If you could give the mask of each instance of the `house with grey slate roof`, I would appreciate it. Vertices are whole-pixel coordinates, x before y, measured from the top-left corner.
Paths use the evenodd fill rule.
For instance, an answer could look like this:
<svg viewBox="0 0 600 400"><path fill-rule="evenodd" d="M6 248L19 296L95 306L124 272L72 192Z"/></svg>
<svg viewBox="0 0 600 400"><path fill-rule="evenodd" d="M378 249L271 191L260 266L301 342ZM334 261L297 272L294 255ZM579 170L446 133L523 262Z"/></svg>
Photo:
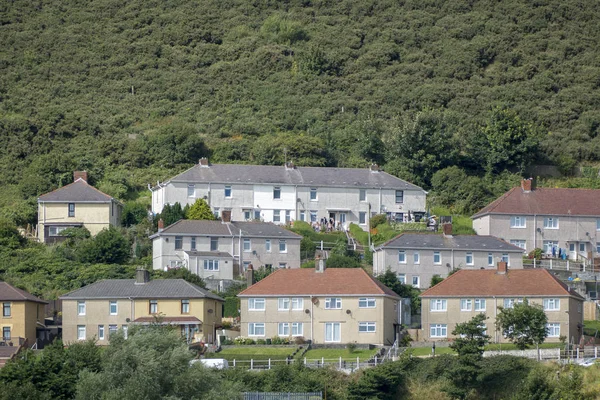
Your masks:
<svg viewBox="0 0 600 400"><path fill-rule="evenodd" d="M373 256L373 271L374 275L385 273L387 269L391 269L403 283L412 285L417 288L429 288L433 275L438 275L445 279L453 269L495 269L499 261L505 261L511 269L522 269L523 249L492 236L468 235L452 235L450 223L444 226L445 234L401 234L375 249Z"/></svg>
<svg viewBox="0 0 600 400"><path fill-rule="evenodd" d="M228 222L228 213L224 213L224 221L192 220L181 220L163 229L159 223L159 231L151 237L153 245L153 268L163 270L171 268L185 268L204 279L211 288L216 286L220 280L232 280L243 274L251 263L256 269L262 266L276 268L300 268L300 243L302 236L287 230L281 226L270 223L254 221L246 222Z"/></svg>
<svg viewBox="0 0 600 400"><path fill-rule="evenodd" d="M354 223L366 229L372 214L386 213L390 218L401 222L420 218L425 212L426 192L421 188L382 171L375 165L365 169L353 168L299 167L291 163L281 166L225 164L211 164L204 157L198 164L177 176L152 188L152 211L159 214L166 204L192 204L199 198L204 198L218 217L223 210L231 211L231 219L239 221L257 220L282 224L296 220L315 222L323 218L332 219L342 228Z"/></svg>
<svg viewBox="0 0 600 400"><path fill-rule="evenodd" d="M74 176L74 182L48 193L41 195L38 199L38 217L37 236L40 242L49 243L61 242L65 238L60 234L65 229L73 227L85 227L93 235L110 226L119 226L123 206L119 201L88 184L86 171L75 171Z"/></svg>
<svg viewBox="0 0 600 400"><path fill-rule="evenodd" d="M215 339L215 328L221 324L223 299L209 291L181 279L164 279L150 280L149 271L141 269L136 272L136 279L112 279L99 281L61 296L63 317L63 340L66 344L81 340L94 339L101 345L108 344L111 335L120 330L126 337L130 325L143 325L157 323L178 326L188 342L204 341L211 344Z"/></svg>

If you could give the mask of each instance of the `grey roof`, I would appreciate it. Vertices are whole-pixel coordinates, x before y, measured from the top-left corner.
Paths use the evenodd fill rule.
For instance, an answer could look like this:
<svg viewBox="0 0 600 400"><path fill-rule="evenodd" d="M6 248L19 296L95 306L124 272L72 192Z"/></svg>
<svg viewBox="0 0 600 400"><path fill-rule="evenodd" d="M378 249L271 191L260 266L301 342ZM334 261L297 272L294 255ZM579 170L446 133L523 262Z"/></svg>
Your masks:
<svg viewBox="0 0 600 400"><path fill-rule="evenodd" d="M16 288L9 284L5 282L0 282L0 301L30 301L45 304L47 304L47 302L23 290Z"/></svg>
<svg viewBox="0 0 600 400"><path fill-rule="evenodd" d="M171 179L172 182L206 183L257 183L308 186L348 187L401 189L406 190L424 190L419 187L382 171L374 172L366 168L299 167L289 168L282 166L248 165L236 164L212 164L208 167L197 165Z"/></svg>
<svg viewBox="0 0 600 400"><path fill-rule="evenodd" d="M145 299L153 299L174 298L178 299L191 298L209 298L224 301L223 299L207 290L201 288L182 279L162 279L152 280L144 284L136 284L136 279L111 279L97 282L66 294L59 298L64 300L77 299L117 299L122 298Z"/></svg>
<svg viewBox="0 0 600 400"><path fill-rule="evenodd" d="M191 256L206 257L227 258L233 258L233 256L229 253L225 252L211 251L186 251L184 252Z"/></svg>
<svg viewBox="0 0 600 400"><path fill-rule="evenodd" d="M520 247L513 245L493 236L475 235L456 235L450 236L427 234L406 234L401 234L380 246L377 248L418 249L445 250L455 249L456 250L491 251L524 252Z"/></svg>
<svg viewBox="0 0 600 400"><path fill-rule="evenodd" d="M198 220L180 220L167 227L162 231L150 236L151 239L164 235L192 235L215 236L224 236L226 237L239 236L241 230L242 237L277 237L295 239L300 239L303 237L278 225L272 223L262 222L235 222L225 223L220 221Z"/></svg>
<svg viewBox="0 0 600 400"><path fill-rule="evenodd" d="M84 180L81 178L72 183L45 194L41 195L38 199L38 201L49 202L99 202L106 203L111 202L114 198L102 192L90 185Z"/></svg>

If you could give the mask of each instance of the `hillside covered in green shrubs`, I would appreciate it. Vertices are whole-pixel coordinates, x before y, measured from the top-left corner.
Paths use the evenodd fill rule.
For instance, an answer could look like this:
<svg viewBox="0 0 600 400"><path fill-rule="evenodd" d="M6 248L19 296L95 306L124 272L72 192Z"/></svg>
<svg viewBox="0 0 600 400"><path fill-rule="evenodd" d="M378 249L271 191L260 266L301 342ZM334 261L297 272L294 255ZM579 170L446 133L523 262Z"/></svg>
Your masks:
<svg viewBox="0 0 600 400"><path fill-rule="evenodd" d="M458 210L469 213L519 180L503 171L519 172L532 163L554 164L567 172L578 162L595 162L600 160L600 116L599 9L593 0L480 1L438 0L249 1L113 0L79 1L1 2L0 8L0 146L5 150L0 153L0 214L22 225L35 221L35 197L70 181L73 170L88 170L92 185L123 200L130 200L147 193L146 185L167 178L206 155L214 162L281 164L287 156L299 165L360 166L376 161L392 173L439 192L468 194ZM453 206L454 198L442 198L441 203Z"/></svg>

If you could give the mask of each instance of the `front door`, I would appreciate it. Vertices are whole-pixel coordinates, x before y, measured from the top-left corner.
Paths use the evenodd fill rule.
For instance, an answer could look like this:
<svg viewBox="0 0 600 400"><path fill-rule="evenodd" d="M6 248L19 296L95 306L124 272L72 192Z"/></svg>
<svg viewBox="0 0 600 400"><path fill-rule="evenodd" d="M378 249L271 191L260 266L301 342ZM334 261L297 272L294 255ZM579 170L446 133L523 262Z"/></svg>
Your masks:
<svg viewBox="0 0 600 400"><path fill-rule="evenodd" d="M332 212L329 213L329 217L331 220L332 218L335 223L336 219L336 213Z"/></svg>
<svg viewBox="0 0 600 400"><path fill-rule="evenodd" d="M339 216L339 221L341 224L345 224L346 222L346 213L340 213Z"/></svg>
<svg viewBox="0 0 600 400"><path fill-rule="evenodd" d="M574 243L569 243L569 259L574 260L576 260L577 259L576 244Z"/></svg>
<svg viewBox="0 0 600 400"><path fill-rule="evenodd" d="M579 242L578 246L579 248L579 256L581 256L585 258L587 258L587 247L585 242Z"/></svg>

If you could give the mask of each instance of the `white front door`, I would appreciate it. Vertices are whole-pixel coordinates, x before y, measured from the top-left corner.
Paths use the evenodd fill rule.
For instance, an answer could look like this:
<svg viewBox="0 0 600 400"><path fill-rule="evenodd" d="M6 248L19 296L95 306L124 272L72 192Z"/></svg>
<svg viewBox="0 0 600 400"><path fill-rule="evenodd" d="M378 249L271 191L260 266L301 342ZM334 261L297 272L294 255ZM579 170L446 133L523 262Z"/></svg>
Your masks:
<svg viewBox="0 0 600 400"><path fill-rule="evenodd" d="M584 257L587 258L587 246L585 242L579 242L578 246L579 250L579 255Z"/></svg>
<svg viewBox="0 0 600 400"><path fill-rule="evenodd" d="M574 243L569 243L569 259L574 260L576 260L577 259L576 244Z"/></svg>

